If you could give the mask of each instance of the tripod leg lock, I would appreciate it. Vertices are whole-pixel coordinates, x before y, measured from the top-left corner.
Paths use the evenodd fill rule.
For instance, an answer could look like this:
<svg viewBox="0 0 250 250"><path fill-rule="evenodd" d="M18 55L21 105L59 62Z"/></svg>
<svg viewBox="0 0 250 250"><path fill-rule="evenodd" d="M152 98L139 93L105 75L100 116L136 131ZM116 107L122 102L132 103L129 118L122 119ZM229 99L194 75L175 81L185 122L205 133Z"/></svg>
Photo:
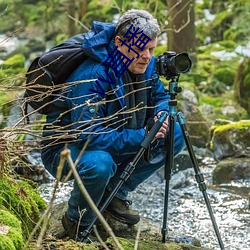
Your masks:
<svg viewBox="0 0 250 250"><path fill-rule="evenodd" d="M122 180L125 182L129 177L135 168L134 164L133 164L131 161L121 175L120 178Z"/></svg>
<svg viewBox="0 0 250 250"><path fill-rule="evenodd" d="M205 191L206 189L206 183L205 185L203 174L200 172L198 172L195 176L196 180L199 185L200 192L201 191Z"/></svg>

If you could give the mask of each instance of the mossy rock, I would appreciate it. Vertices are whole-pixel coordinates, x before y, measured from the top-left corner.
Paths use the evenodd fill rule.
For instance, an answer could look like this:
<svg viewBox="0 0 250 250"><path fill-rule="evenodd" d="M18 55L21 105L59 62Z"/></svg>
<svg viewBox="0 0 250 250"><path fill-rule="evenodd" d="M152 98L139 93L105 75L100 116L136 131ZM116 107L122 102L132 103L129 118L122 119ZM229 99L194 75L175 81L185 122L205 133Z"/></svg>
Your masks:
<svg viewBox="0 0 250 250"><path fill-rule="evenodd" d="M212 96L202 93L199 94L199 102L200 106L199 106L203 113L205 117L213 123L218 119L225 119L225 118L231 121L237 121L245 119L248 119L249 117L246 110L239 105L235 99L233 93L229 91L226 91L225 93L219 96Z"/></svg>
<svg viewBox="0 0 250 250"><path fill-rule="evenodd" d="M138 246L137 250L212 250L205 247L200 247L192 245L181 243L177 243L171 242L163 243L159 240L160 241L153 240L139 239ZM98 242L94 242L90 244L75 242L72 240L67 241L63 240L58 240L51 238L47 238L49 239L44 239L42 246L47 249L73 250L82 250L80 249L89 250L101 250L105 248ZM133 239L127 239L119 237L118 236L118 240L124 250L134 250L135 240ZM115 250L119 249L115 246L113 239L110 238L109 237L105 243L108 247L111 250ZM36 247L34 243L30 245L31 249L42 249Z"/></svg>
<svg viewBox="0 0 250 250"><path fill-rule="evenodd" d="M177 235L173 232L169 232L170 236L167 239L167 243L162 243L161 231L159 227L153 224L149 220L142 218L139 224L133 226L129 226L118 221L105 213L105 218L114 233L125 250L134 250L135 240L140 227L140 232L138 249L145 250L149 249L158 250L156 249L163 250L176 250L205 250L208 248L201 247L200 241L195 238L187 236ZM67 208L67 202L62 202L64 203L54 205L52 210L51 217L51 221L48 228L47 233L47 238L44 239L42 244L47 247L52 246L56 249L65 250L72 249L82 249L91 250L104 249L99 242L95 242L87 245L84 243L75 242L72 240L68 240L68 238L61 239L57 239L57 235L61 235L64 231L61 221L61 218L65 212ZM102 238L108 246L110 250L117 249L114 245L114 241L111 239L102 226L98 225L97 229Z"/></svg>
<svg viewBox="0 0 250 250"><path fill-rule="evenodd" d="M21 224L17 217L12 214L8 211L3 209L0 209L0 249L9 250L17 250L21 249L24 243L24 240L22 234Z"/></svg>
<svg viewBox="0 0 250 250"><path fill-rule="evenodd" d="M21 222L22 229L24 238L27 238L29 234L33 229L35 225L39 219L41 215L41 211L46 209L46 202L42 199L34 187L25 180L17 180L9 176L2 174L0 180L0 207L4 207L18 218Z"/></svg>
<svg viewBox="0 0 250 250"><path fill-rule="evenodd" d="M214 157L219 160L227 157L234 156L250 156L248 151L250 146L250 120L241 120L243 121L234 122L224 125L215 125L211 127L210 134L211 137L209 147L214 153Z"/></svg>

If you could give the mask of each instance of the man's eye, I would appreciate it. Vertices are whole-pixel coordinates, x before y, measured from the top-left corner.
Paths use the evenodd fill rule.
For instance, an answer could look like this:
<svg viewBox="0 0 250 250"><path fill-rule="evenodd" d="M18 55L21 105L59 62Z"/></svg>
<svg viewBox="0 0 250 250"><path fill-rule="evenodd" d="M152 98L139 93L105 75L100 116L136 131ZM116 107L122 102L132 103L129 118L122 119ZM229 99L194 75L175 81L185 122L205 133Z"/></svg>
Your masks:
<svg viewBox="0 0 250 250"><path fill-rule="evenodd" d="M137 52L141 52L141 50L137 47L136 47L133 49Z"/></svg>

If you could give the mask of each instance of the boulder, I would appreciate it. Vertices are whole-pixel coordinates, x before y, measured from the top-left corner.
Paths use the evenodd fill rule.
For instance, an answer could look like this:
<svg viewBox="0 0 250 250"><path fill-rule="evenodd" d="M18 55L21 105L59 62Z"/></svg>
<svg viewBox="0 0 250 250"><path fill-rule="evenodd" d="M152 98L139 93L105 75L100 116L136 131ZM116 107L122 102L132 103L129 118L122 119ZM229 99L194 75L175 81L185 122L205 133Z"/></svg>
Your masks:
<svg viewBox="0 0 250 250"><path fill-rule="evenodd" d="M199 109L195 104L188 101L182 101L181 100L180 109L183 114L185 118L185 122L189 135L191 143L193 146L205 148L209 140L209 129L210 125L203 115Z"/></svg>
<svg viewBox="0 0 250 250"><path fill-rule="evenodd" d="M139 249L147 249L172 250L177 249L184 250L210 250L207 248L201 246L199 241L195 238L186 236L174 235L173 232L170 232L166 243L161 243L161 229L153 224L149 220L143 219L137 225L133 226L129 226L125 224L119 222L115 220L110 216L104 213L105 219L109 224L120 243L124 249L130 250L134 249L135 241L139 230L140 231L139 242ZM65 202L58 204L54 205L52 210L51 219L49 226L47 230L47 236L42 243L47 246L50 245L56 246L60 246L60 249L77 249L81 247L85 249L103 249L103 247L97 242L86 245L85 243L78 243L73 241L66 238L58 239L58 235L63 235L63 228L61 222L61 218L67 208L67 204ZM109 249L114 249L114 243L111 237L108 237L105 242L109 247ZM100 225L96 227L98 231L103 237L104 234L99 230L104 230Z"/></svg>
<svg viewBox="0 0 250 250"><path fill-rule="evenodd" d="M211 137L209 147L213 152L215 160L220 160L229 157L240 157L238 156L250 157L250 120L244 120L236 122L229 122L226 124L217 124L212 127L210 135Z"/></svg>
<svg viewBox="0 0 250 250"><path fill-rule="evenodd" d="M227 183L234 180L245 179L250 179L250 158L243 157L239 158L233 158L229 157L219 162L216 166L213 172L213 183L216 184Z"/></svg>

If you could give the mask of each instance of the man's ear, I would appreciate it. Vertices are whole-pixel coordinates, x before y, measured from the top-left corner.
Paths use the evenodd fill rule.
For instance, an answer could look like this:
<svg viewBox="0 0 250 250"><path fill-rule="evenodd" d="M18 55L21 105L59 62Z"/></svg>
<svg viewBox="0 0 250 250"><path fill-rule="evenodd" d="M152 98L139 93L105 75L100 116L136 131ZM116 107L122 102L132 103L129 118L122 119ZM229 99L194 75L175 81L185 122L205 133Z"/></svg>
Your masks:
<svg viewBox="0 0 250 250"><path fill-rule="evenodd" d="M119 46L118 47L121 45L121 41L119 40L120 38L120 36L116 36L115 39L115 46Z"/></svg>

